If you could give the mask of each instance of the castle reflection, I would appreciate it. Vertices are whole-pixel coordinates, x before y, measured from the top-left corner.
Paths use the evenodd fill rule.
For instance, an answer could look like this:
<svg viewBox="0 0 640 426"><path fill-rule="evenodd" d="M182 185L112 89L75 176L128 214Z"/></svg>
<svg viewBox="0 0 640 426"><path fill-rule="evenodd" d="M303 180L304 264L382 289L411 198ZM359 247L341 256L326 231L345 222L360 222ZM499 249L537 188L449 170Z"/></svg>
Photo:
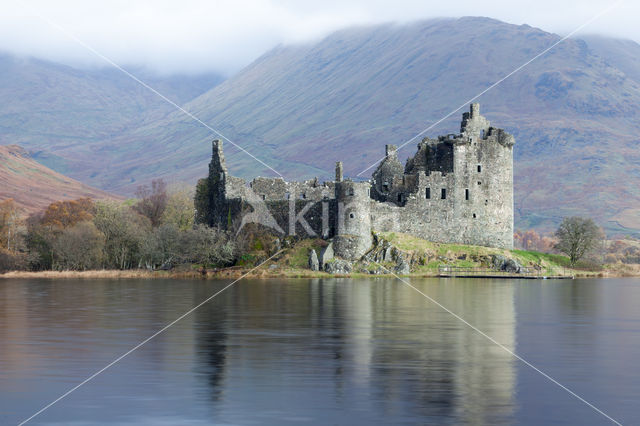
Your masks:
<svg viewBox="0 0 640 426"><path fill-rule="evenodd" d="M365 280L317 279L282 282L251 282L237 287L224 303L207 305L197 312L197 334L196 338L199 372L207 378L214 416L233 420L233 408L250 401L255 412L282 413L291 405L314 412L326 408L324 420L346 410L360 410L372 419L379 415L415 420L464 423L488 423L508 421L513 416L516 373L512 356L460 321L397 280ZM458 280L455 286L435 279L413 282L419 288L510 349L515 347L514 290L512 284L480 286L475 282Z"/></svg>

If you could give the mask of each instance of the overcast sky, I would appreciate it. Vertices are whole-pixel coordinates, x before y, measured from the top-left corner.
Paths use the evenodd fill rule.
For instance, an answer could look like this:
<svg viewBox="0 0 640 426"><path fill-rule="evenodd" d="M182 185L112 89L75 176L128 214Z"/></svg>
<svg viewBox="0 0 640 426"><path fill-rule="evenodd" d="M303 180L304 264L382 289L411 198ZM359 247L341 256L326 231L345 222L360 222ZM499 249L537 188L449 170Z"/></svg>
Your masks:
<svg viewBox="0 0 640 426"><path fill-rule="evenodd" d="M311 1L277 0L172 0L100 0L3 0L0 15L0 50L54 60L72 65L91 66L102 65L103 61L88 51L62 31L45 21L50 20L106 56L123 65L143 65L162 72L191 72L214 71L232 74L275 45L313 41L335 30L352 25L372 24L392 21L403 22L439 17L486 16L517 24L527 24L564 35L616 2L601 0L536 0L532 1L484 0L423 1L415 0L333 0ZM583 30L580 34L596 33L640 41L640 1L626 0Z"/></svg>

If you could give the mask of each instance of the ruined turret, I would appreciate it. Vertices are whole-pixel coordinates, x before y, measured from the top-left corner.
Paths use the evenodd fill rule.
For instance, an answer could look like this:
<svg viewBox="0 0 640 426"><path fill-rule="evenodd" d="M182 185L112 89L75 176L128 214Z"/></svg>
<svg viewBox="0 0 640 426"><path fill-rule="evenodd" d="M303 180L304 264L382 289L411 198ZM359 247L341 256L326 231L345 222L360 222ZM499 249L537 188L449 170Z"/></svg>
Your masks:
<svg viewBox="0 0 640 426"><path fill-rule="evenodd" d="M372 186L371 197L376 200L381 201L387 201L392 193L395 180L402 179L404 168L397 156L397 146L388 144L385 147L385 157L381 163L378 166L372 175Z"/></svg>
<svg viewBox="0 0 640 426"><path fill-rule="evenodd" d="M337 256L349 260L356 260L366 253L372 243L371 231L370 192L370 184L366 182L354 182L347 180L340 182L336 182L335 187L337 204L336 233L334 239L334 251Z"/></svg>

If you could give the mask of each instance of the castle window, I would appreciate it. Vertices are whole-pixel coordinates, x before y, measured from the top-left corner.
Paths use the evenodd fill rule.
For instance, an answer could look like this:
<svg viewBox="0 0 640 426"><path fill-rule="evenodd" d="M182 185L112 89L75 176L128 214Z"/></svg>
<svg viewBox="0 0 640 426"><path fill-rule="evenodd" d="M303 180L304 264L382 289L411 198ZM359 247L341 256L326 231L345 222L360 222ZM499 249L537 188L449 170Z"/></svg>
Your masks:
<svg viewBox="0 0 640 426"><path fill-rule="evenodd" d="M290 194L291 193L287 192L285 193L285 197L287 200L290 199Z"/></svg>
<svg viewBox="0 0 640 426"><path fill-rule="evenodd" d="M266 196L264 193L262 196L262 200L266 200Z"/></svg>
<svg viewBox="0 0 640 426"><path fill-rule="evenodd" d="M306 195L307 194L304 193L300 194L300 199L306 199Z"/></svg>
<svg viewBox="0 0 640 426"><path fill-rule="evenodd" d="M425 195L426 199L430 199L431 198L431 194L430 189L428 186L426 189L426 193Z"/></svg>
<svg viewBox="0 0 640 426"><path fill-rule="evenodd" d="M477 185L481 185L481 182L479 181L478 180Z"/></svg>
<svg viewBox="0 0 640 426"><path fill-rule="evenodd" d="M386 192L390 191L389 190L389 186L388 182L385 181L383 184L383 190Z"/></svg>
<svg viewBox="0 0 640 426"><path fill-rule="evenodd" d="M355 218L355 217L354 213L350 213L349 216L351 219Z"/></svg>
<svg viewBox="0 0 640 426"><path fill-rule="evenodd" d="M475 219L476 218L476 214L474 212L473 214L473 218Z"/></svg>
<svg viewBox="0 0 640 426"><path fill-rule="evenodd" d="M446 199L447 194L446 193L446 188L442 188L441 191L441 199Z"/></svg>
<svg viewBox="0 0 640 426"><path fill-rule="evenodd" d="M480 135L481 139L485 139L485 130L483 130L485 129L481 130Z"/></svg>
<svg viewBox="0 0 640 426"><path fill-rule="evenodd" d="M481 165L478 165L477 168L477 172L480 173L481 171Z"/></svg>
<svg viewBox="0 0 640 426"><path fill-rule="evenodd" d="M398 202L402 202L402 195L403 194L399 193L397 199L398 197Z"/></svg>
<svg viewBox="0 0 640 426"><path fill-rule="evenodd" d="M468 202L469 198L469 189L465 189L465 200L467 200Z"/></svg>
<svg viewBox="0 0 640 426"><path fill-rule="evenodd" d="M352 188L350 188L348 192L348 195L353 196L354 194L354 189Z"/></svg>

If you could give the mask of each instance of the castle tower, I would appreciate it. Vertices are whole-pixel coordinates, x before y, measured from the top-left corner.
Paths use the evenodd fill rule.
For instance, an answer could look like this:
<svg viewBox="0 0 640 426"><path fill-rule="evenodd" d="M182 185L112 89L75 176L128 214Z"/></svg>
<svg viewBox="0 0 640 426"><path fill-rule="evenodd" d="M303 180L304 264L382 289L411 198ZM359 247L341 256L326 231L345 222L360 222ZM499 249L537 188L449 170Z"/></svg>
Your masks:
<svg viewBox="0 0 640 426"><path fill-rule="evenodd" d="M383 202L388 201L389 197L394 189L393 187L393 183L396 178L401 178L404 172L404 168L398 159L397 152L397 146L388 144L385 147L385 158L378 166L372 175L372 187L371 198Z"/></svg>
<svg viewBox="0 0 640 426"><path fill-rule="evenodd" d="M459 235L452 234L448 239L460 241L464 243L507 248L513 248L513 148L515 141L514 137L503 130L492 126L490 122L480 114L480 105L475 103L470 105L470 111L464 114L461 126L461 134L453 146L454 170L455 180L451 189L453 198L453 221L464 225L459 228L465 230Z"/></svg>
<svg viewBox="0 0 640 426"><path fill-rule="evenodd" d="M343 180L343 164L340 160L339 162L336 162L335 173L335 181L338 182L342 182Z"/></svg>
<svg viewBox="0 0 640 426"><path fill-rule="evenodd" d="M370 206L370 184L366 182L353 182L349 180L335 183L335 187L337 203L336 232L333 243L335 255L348 260L356 260L363 256L368 250L372 244Z"/></svg>
<svg viewBox="0 0 640 426"><path fill-rule="evenodd" d="M212 157L209 166L209 176L205 179L201 179L198 183L196 191L195 203L196 217L198 222L207 224L210 226L217 226L224 227L227 225L226 220L228 214L227 195L226 189L228 175L223 150L223 145L222 141L217 139L212 141Z"/></svg>

